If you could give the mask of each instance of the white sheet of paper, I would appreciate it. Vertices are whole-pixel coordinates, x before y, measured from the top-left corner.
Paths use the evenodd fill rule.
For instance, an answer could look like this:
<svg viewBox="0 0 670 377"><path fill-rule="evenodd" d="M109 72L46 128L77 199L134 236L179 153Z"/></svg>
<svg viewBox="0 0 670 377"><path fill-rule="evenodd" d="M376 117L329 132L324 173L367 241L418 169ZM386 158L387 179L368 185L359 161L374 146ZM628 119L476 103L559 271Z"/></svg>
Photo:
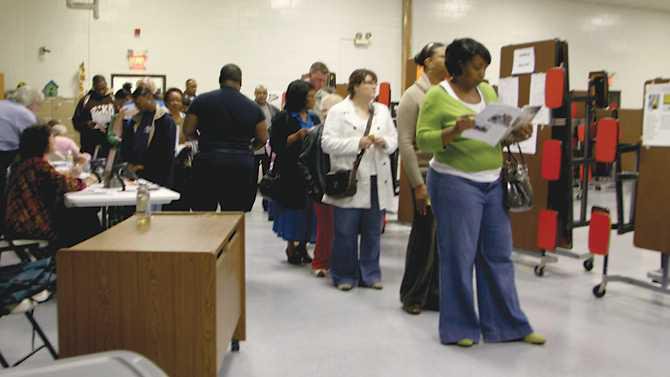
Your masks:
<svg viewBox="0 0 670 377"><path fill-rule="evenodd" d="M532 107L527 106L522 109L512 106L501 104L490 104L475 117L476 128L467 130L462 133L463 137L481 141L493 146L497 145L501 140L505 138L516 128L520 125L529 123L539 109L537 106Z"/></svg>
<svg viewBox="0 0 670 377"><path fill-rule="evenodd" d="M498 87L499 101L503 104L516 107L518 106L519 86L519 78L515 76L500 79Z"/></svg>
<svg viewBox="0 0 670 377"><path fill-rule="evenodd" d="M538 106L542 106L541 109L533 120L533 125L549 125L551 122L551 111L545 105L545 97L546 75L545 73L536 73L531 75L530 94L529 105Z"/></svg>
<svg viewBox="0 0 670 377"><path fill-rule="evenodd" d="M535 69L535 54L534 47L527 47L529 48L516 49L514 52L513 64L512 75L522 74L533 73Z"/></svg>
<svg viewBox="0 0 670 377"><path fill-rule="evenodd" d="M644 103L643 131L642 138L642 144L645 146L670 146L670 84L651 84L646 86L646 91Z"/></svg>
<svg viewBox="0 0 670 377"><path fill-rule="evenodd" d="M497 145L506 134L511 126L513 121L518 117L521 112L517 107L500 104L490 104L475 117L476 128L465 130L462 134L463 137L481 141L493 146Z"/></svg>

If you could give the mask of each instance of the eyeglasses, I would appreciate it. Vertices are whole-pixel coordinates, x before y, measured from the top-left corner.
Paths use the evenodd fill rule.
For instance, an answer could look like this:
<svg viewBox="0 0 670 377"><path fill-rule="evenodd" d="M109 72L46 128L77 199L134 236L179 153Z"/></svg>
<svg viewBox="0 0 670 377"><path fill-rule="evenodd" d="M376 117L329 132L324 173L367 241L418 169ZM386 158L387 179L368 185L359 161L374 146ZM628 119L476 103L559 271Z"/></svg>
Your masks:
<svg viewBox="0 0 670 377"><path fill-rule="evenodd" d="M367 80L362 82L365 84L374 85L375 85L376 87L377 83L376 81L371 81Z"/></svg>

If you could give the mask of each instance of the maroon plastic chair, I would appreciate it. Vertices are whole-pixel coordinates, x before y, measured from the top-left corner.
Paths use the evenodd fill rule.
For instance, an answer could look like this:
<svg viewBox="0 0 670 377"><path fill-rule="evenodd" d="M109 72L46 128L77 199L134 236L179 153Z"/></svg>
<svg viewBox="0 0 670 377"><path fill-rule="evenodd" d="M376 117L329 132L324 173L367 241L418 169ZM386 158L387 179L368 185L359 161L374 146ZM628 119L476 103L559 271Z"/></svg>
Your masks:
<svg viewBox="0 0 670 377"><path fill-rule="evenodd" d="M562 155L562 142L559 140L552 139L546 141L543 143L541 159L541 174L543 178L548 181L555 181L560 179Z"/></svg>
<svg viewBox="0 0 670 377"><path fill-rule="evenodd" d="M545 81L545 105L550 109L556 109L562 107L565 95L565 70L561 67L554 67L547 70Z"/></svg>

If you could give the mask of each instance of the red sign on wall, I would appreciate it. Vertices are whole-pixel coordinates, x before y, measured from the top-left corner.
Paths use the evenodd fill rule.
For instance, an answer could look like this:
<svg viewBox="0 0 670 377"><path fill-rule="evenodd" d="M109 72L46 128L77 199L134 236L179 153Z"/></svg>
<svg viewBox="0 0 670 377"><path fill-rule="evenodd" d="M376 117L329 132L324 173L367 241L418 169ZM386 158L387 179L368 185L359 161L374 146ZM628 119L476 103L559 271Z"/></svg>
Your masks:
<svg viewBox="0 0 670 377"><path fill-rule="evenodd" d="M129 65L129 69L132 71L146 71L146 63L148 56L148 50L139 51L135 51L129 48L128 52L127 57Z"/></svg>

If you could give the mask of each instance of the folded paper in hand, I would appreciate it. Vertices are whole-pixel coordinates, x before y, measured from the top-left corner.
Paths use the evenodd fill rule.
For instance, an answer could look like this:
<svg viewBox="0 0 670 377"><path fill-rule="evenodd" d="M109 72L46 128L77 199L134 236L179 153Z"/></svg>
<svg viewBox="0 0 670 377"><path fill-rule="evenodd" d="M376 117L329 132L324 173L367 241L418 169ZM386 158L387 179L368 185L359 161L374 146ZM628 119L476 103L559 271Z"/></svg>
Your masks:
<svg viewBox="0 0 670 377"><path fill-rule="evenodd" d="M531 124L533 119L541 108L541 106L526 106L522 109L512 106L501 104L490 104L475 117L475 128L470 129L463 131L462 137L481 141L493 146L498 144L505 139L516 129L525 125Z"/></svg>

